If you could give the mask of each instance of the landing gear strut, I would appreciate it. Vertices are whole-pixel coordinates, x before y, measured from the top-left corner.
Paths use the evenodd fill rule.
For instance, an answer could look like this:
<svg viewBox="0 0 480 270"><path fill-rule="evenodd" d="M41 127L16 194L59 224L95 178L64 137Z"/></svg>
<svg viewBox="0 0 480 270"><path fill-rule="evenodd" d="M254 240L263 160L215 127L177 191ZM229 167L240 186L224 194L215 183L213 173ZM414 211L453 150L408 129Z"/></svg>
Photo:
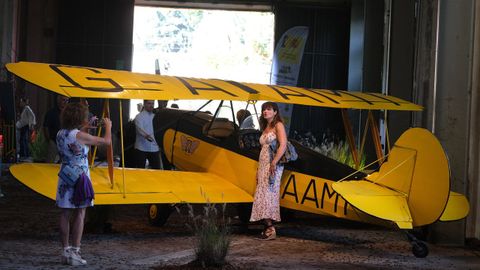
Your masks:
<svg viewBox="0 0 480 270"><path fill-rule="evenodd" d="M425 242L422 241L416 238L411 232L407 231L406 232L407 236L412 245L412 252L416 258L424 258L428 255L429 251L428 247Z"/></svg>

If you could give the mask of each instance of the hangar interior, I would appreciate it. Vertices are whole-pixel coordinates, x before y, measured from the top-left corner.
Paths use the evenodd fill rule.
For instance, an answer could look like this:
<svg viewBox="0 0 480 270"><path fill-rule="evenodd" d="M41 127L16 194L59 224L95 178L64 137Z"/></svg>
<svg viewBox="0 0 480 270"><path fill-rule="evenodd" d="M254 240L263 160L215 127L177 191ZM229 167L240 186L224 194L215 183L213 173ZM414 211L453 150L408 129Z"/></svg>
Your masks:
<svg viewBox="0 0 480 270"><path fill-rule="evenodd" d="M0 80L2 115L8 119L15 118L15 107L19 97L27 96L34 111L41 116L54 104L54 94L43 91L34 91L35 87L13 77L5 69L5 63L21 61L41 62L126 70L130 70L132 65L134 5L191 8L249 10L270 10L275 15L275 45L283 33L291 27L301 25L309 27L311 34L306 45L298 81L298 87L337 89L386 93L424 106L424 111L416 113L388 112L388 126L391 142L395 141L406 128L423 127L432 131L439 139L449 155L452 190L466 194L470 202L470 213L466 220L431 225L428 229L429 240L438 243L462 245L468 239L480 239L480 125L479 116L480 28L480 3L473 0L450 1L446 0L316 0L198 1L111 0L3 0L0 5L1 61ZM307 107L295 107L292 119L294 129L320 130L327 127L342 130L341 118L332 110ZM360 135L365 115L358 112L351 112L355 132ZM123 117L128 119L128 104L124 104ZM99 107L101 101L91 100L92 107ZM112 114L119 114L117 106L112 106ZM313 123L305 119L320 119Z"/></svg>

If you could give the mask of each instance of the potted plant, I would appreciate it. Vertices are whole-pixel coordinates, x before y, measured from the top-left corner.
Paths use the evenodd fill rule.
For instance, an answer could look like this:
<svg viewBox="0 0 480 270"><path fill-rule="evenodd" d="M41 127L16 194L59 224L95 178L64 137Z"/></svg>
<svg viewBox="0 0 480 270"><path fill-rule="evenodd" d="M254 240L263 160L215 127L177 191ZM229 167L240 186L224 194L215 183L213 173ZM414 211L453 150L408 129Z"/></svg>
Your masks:
<svg viewBox="0 0 480 270"><path fill-rule="evenodd" d="M29 143L29 148L32 158L34 162L44 162L46 158L48 149L48 145L46 140L42 132L38 132L34 131L32 135L32 139L30 145Z"/></svg>

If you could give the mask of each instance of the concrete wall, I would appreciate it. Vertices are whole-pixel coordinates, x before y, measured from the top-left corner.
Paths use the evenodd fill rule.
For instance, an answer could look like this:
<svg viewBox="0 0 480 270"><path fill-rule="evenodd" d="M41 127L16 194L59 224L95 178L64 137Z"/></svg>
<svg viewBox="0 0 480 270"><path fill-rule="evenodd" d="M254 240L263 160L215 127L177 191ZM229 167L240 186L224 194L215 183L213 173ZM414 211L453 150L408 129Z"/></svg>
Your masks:
<svg viewBox="0 0 480 270"><path fill-rule="evenodd" d="M373 92L382 93L382 72L384 56L384 48L383 43L384 31L383 24L385 13L385 9L384 0L360 0L351 2L350 35L349 60L348 87L348 91ZM365 122L367 118L367 111L359 110L349 110L348 112L353 128L353 132L357 141L357 145L361 145L361 140L364 132ZM369 137L366 143L364 152L367 158L367 164L377 159L371 137Z"/></svg>
<svg viewBox="0 0 480 270"><path fill-rule="evenodd" d="M12 36L13 28L13 20L14 0L4 0L0 2L0 37L2 42L0 42L0 61L1 65L0 76L0 82L7 81L7 75L6 71L3 67L5 64L12 61L12 50L13 34Z"/></svg>
<svg viewBox="0 0 480 270"><path fill-rule="evenodd" d="M392 0L391 13L390 60L387 94L400 98L411 101L413 97L412 93L413 85L414 53L415 27L415 1L411 0ZM388 117L388 125L391 144L393 144L404 131L412 125L412 116L410 112L406 112L390 111Z"/></svg>
<svg viewBox="0 0 480 270"><path fill-rule="evenodd" d="M21 32L19 33L20 47L16 61L26 61L51 63L55 62L55 51L57 7L57 0L43 0L33 1L21 1L20 14L21 22L20 26ZM38 87L20 80L19 79L15 90L17 98L21 96L25 96L29 98L31 107L37 118L37 127L42 127L45 112L55 104L55 99L53 94L48 91L42 90Z"/></svg>
<svg viewBox="0 0 480 270"><path fill-rule="evenodd" d="M439 15L439 5L438 0L428 0L419 2L417 18L418 17L415 56L414 89L414 101L424 107L423 111L414 113L414 126L423 127L433 131L435 130L436 89L437 61L437 50L438 44L437 39Z"/></svg>
<svg viewBox="0 0 480 270"><path fill-rule="evenodd" d="M475 13L474 30L473 34L474 40L472 74L471 96L469 114L470 114L468 147L467 180L468 192L471 208L470 214L467 218L466 237L480 239L480 141L480 58L480 2L476 0L474 9Z"/></svg>
<svg viewBox="0 0 480 270"><path fill-rule="evenodd" d="M12 38L19 41L15 50L16 54L13 61L26 61L50 63L57 63L117 69L130 69L132 56L133 0L71 1L45 0L17 0L18 8L12 20L18 20L18 34ZM29 97L32 109L37 117L37 126L42 127L45 112L55 104L55 94L38 88L21 80L17 80L15 86L15 94L17 98L24 96ZM92 108L101 108L103 102L91 99L90 104ZM123 102L124 119L128 119L129 102ZM118 113L118 106L112 106L112 113ZM118 130L118 121L114 121L113 130Z"/></svg>
<svg viewBox="0 0 480 270"><path fill-rule="evenodd" d="M473 35L474 9L475 0L460 0L454 1L440 0L440 13L438 39L438 57L436 102L434 126L434 132L446 151L449 158L451 173L451 190L467 194L467 177L469 138L469 127L471 94ZM431 228L431 239L437 243L463 244L465 237L465 220L455 222L437 223Z"/></svg>

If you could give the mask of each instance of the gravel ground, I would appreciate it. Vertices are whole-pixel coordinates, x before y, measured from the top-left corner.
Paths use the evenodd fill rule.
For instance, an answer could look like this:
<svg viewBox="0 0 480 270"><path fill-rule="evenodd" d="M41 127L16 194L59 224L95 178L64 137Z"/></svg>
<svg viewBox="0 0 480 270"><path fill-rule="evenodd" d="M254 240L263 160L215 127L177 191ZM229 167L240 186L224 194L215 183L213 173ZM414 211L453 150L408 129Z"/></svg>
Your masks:
<svg viewBox="0 0 480 270"><path fill-rule="evenodd" d="M429 256L423 259L415 258L411 252L411 245L407 242L404 234L398 231L362 224L301 213L297 213L294 220L280 224L277 228L279 237L274 241L259 241L253 238L261 230L259 225L251 225L246 229L239 225L238 220L234 218L232 222L232 245L227 259L230 264L226 269L437 269L480 269L480 247L448 247L429 244L430 252ZM164 227L151 227L147 221L147 207L144 205L110 206L110 221L113 231L109 233L100 233L100 229L90 229L85 232L82 244L83 255L88 262L88 266L75 268L94 269L191 269L185 265L194 259L193 237L186 225L186 217L175 212ZM59 212L52 201L32 191L8 175L0 177L0 186L4 196L0 198L0 269L64 269L69 267L60 264L60 245L57 224Z"/></svg>

